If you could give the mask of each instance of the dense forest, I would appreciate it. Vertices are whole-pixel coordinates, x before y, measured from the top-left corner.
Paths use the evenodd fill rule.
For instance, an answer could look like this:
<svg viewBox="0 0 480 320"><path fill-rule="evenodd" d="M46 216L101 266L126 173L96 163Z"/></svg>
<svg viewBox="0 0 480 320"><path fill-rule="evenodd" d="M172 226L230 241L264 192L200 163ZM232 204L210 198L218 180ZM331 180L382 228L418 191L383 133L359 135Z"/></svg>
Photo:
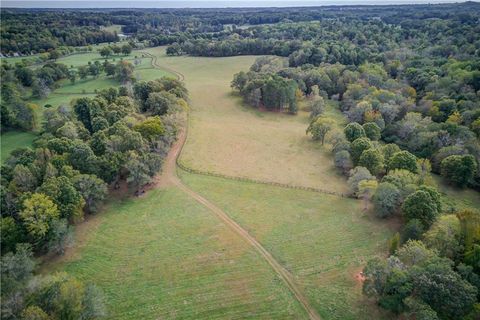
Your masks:
<svg viewBox="0 0 480 320"><path fill-rule="evenodd" d="M227 56L243 54L274 54L287 56L303 47L312 45L336 52L330 59L339 59L343 51L348 57L342 57L346 61L360 63L402 40L407 41L415 35L423 35L417 39L424 47L430 44L441 47L436 38L442 35L456 45L472 43L469 38L478 34L478 3L467 2L456 5L415 5L395 6L395 10L388 6L345 6L294 8L245 8L223 9L134 9L75 10L71 9L44 10L3 8L1 25L2 54L30 54L49 51L64 47L84 46L104 42L116 42L119 35L104 28L113 25L120 25L123 33L135 36L138 41L144 41L152 46L173 44L170 53L215 56ZM465 28L468 33L454 33L461 38L451 36L451 28ZM341 39L348 40L339 47L332 46ZM280 26L297 22L295 26ZM358 51L356 56L350 51ZM315 22L312 26L308 22ZM448 29L448 34L443 33Z"/></svg>
<svg viewBox="0 0 480 320"><path fill-rule="evenodd" d="M62 254L71 241L72 226L87 215L97 213L110 192L127 185L132 194L140 195L158 172L177 133L180 112L187 108L188 93L183 83L168 77L144 82L134 78L134 65L141 64L136 55L132 63L121 58L140 48L167 45L166 53L171 56L186 55L212 57L260 55L249 70L236 73L230 85L249 107L266 112L284 112L292 116L302 111L310 112L310 124L305 129L316 143L331 150L335 168L345 176L352 196L363 200L364 209L373 211L378 219L399 219L401 227L389 243L389 257L370 260L363 271L363 293L383 308L412 319L477 319L480 314L480 214L478 210L455 207L444 202L434 183L436 179L456 188L480 191L480 3L467 2L462 4L293 8L203 9L154 9L56 10L2 9L1 30L1 56L26 56L15 63L1 62L1 131L19 130L39 132L31 148L21 148L12 152L1 168L1 316L5 319L95 319L105 315L101 290L61 272L48 276L35 275L35 257ZM45 110L39 120L39 107L30 100L45 98L64 81L72 82L104 75L117 81L118 85L72 101L70 107L45 105ZM57 61L61 56L90 51L96 43L101 59L74 68ZM340 125L325 112L332 105L347 121ZM119 26L128 39L122 42L111 26Z"/></svg>

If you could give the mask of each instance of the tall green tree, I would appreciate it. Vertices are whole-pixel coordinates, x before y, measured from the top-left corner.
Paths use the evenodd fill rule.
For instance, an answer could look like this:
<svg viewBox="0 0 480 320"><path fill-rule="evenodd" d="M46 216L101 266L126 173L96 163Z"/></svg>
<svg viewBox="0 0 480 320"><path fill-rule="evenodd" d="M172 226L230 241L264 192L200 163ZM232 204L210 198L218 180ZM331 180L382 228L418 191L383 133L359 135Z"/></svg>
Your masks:
<svg viewBox="0 0 480 320"><path fill-rule="evenodd" d="M316 140L320 140L322 145L324 145L325 138L328 132L334 127L335 123L335 122L332 118L326 117L318 117L318 118L311 122L306 132L307 134L311 134L313 139Z"/></svg>
<svg viewBox="0 0 480 320"><path fill-rule="evenodd" d="M72 221L81 219L83 216L83 208L85 201L76 189L70 179L64 176L52 177L46 180L37 190L37 192L45 194L51 198L58 208L60 217L68 219Z"/></svg>
<svg viewBox="0 0 480 320"><path fill-rule="evenodd" d="M472 180L475 175L477 171L477 163L475 159L472 155L453 155L444 159L441 163L441 173L448 181L461 187L465 186Z"/></svg>
<svg viewBox="0 0 480 320"><path fill-rule="evenodd" d="M393 215L398 209L400 202L400 192L396 186L388 182L383 182L379 184L373 197L373 201L375 212L378 217L384 218Z"/></svg>
<svg viewBox="0 0 480 320"><path fill-rule="evenodd" d="M358 164L360 158L364 151L369 149L373 147L373 145L369 139L365 137L364 137L354 140L351 144L351 153L354 164Z"/></svg>
<svg viewBox="0 0 480 320"><path fill-rule="evenodd" d="M57 207L50 197L40 193L35 193L23 201L23 208L19 215L25 225L28 232L36 241L40 241L44 239L54 220L58 219L60 215Z"/></svg>
<svg viewBox="0 0 480 320"><path fill-rule="evenodd" d="M92 213L96 213L99 209L102 202L106 197L108 192L106 183L94 175L82 174L74 177L73 180L74 185L83 198L85 202L85 208L87 212Z"/></svg>
<svg viewBox="0 0 480 320"><path fill-rule="evenodd" d="M392 156L388 164L388 169L391 170L400 169L404 169L409 171L413 173L417 173L417 165L416 158L414 155L407 151L399 151Z"/></svg>
<svg viewBox="0 0 480 320"><path fill-rule="evenodd" d="M430 227L436 219L439 214L437 202L434 200L428 192L422 190L418 190L406 198L402 206L402 210L407 220L415 219L419 219L423 223L425 227Z"/></svg>
<svg viewBox="0 0 480 320"><path fill-rule="evenodd" d="M384 170L384 159L382 154L381 154L379 150L371 148L364 151L362 153L359 159L358 163L359 165L367 168L373 175L377 175L381 174Z"/></svg>
<svg viewBox="0 0 480 320"><path fill-rule="evenodd" d="M359 138L366 137L366 134L364 129L359 123L353 122L354 123L350 123L345 127L344 132L347 139L351 142Z"/></svg>
<svg viewBox="0 0 480 320"><path fill-rule="evenodd" d="M374 122L368 122L362 125L363 128L367 137L371 140L374 141L378 141L381 137L381 130L379 126Z"/></svg>

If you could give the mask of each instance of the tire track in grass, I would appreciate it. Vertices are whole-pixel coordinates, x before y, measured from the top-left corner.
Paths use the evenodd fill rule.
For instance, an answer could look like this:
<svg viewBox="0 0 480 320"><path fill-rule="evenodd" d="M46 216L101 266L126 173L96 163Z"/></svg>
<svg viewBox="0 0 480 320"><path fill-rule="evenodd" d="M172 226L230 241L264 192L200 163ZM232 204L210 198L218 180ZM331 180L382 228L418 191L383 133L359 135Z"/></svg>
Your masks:
<svg viewBox="0 0 480 320"><path fill-rule="evenodd" d="M173 185L177 187L192 198L207 208L213 213L227 226L249 244L263 257L282 280L305 310L311 320L320 320L321 318L311 306L308 300L303 293L301 289L296 283L292 275L273 257L271 253L267 250L250 234L226 213L211 202L184 184L178 177L176 172L177 166L177 160L185 143L187 135L187 127L179 133L177 141L172 147L164 163L162 173L158 180L158 185ZM183 75L171 69L159 65L156 57L148 53L152 58L152 65L157 68L169 71L177 75L178 79L182 81L185 79Z"/></svg>
<svg viewBox="0 0 480 320"><path fill-rule="evenodd" d="M259 252L259 253L270 265L273 269L284 282L303 307L309 316L310 319L315 320L320 320L320 318L314 309L310 305L308 300L304 295L301 289L296 284L292 275L250 234L224 212L212 203L185 185L177 178L172 180L176 186L198 202L206 207L211 211L221 220L236 233Z"/></svg>

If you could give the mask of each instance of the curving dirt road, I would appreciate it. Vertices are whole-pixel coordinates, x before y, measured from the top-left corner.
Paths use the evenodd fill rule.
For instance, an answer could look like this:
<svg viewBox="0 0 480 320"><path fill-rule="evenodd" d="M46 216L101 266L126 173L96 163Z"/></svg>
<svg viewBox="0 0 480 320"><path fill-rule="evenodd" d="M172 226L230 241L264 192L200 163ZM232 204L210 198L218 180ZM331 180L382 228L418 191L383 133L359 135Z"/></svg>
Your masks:
<svg viewBox="0 0 480 320"><path fill-rule="evenodd" d="M179 132L177 141L172 147L163 165L162 174L158 177L157 184L159 186L174 185L201 204L207 208L243 239L253 247L270 265L278 275L285 283L306 311L310 319L317 320L321 319L317 313L310 305L308 300L304 295L300 287L297 286L292 275L251 235L222 210L208 200L185 185L178 177L176 173L177 166L176 163L186 140L188 127ZM184 76L173 70L159 65L156 57L152 56L152 65L156 68L163 69L177 74L179 80L184 80Z"/></svg>
<svg viewBox="0 0 480 320"><path fill-rule="evenodd" d="M183 74L179 72L168 67L162 66L158 64L158 57L150 53L144 51L140 51L138 52L144 54L147 58L151 58L151 65L155 68L164 70L172 73L175 74L180 81L184 81L185 78Z"/></svg>

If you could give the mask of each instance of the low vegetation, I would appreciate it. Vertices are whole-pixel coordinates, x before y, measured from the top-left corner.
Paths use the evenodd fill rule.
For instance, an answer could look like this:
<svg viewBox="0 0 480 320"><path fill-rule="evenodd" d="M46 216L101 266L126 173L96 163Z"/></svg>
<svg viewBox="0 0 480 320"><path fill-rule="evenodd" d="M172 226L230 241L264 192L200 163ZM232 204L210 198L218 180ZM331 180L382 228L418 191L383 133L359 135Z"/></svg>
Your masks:
<svg viewBox="0 0 480 320"><path fill-rule="evenodd" d="M301 306L265 261L247 244L205 208L176 188L152 190L143 197L110 203L105 213L98 217L101 221L95 222L99 227L89 229L82 239L76 239L84 246L65 257L55 267L86 281L95 283L103 289L108 313L107 319L147 319L170 318L195 319L203 318L218 319L241 317L296 319L308 319Z"/></svg>
<svg viewBox="0 0 480 320"><path fill-rule="evenodd" d="M386 249L387 241L393 234L393 227L363 212L361 204L353 199L346 199L314 192L287 189L279 187L245 183L218 178L181 173L181 177L191 188L218 205L265 246L286 268L303 288L308 298L321 317L327 319L355 319L388 318L387 314L382 314L362 297L361 283L356 280L364 264L372 257L379 255Z"/></svg>
<svg viewBox="0 0 480 320"><path fill-rule="evenodd" d="M269 113L260 112L243 105L230 86L232 75L239 70L247 70L256 58L249 56L222 58L180 57L165 57L165 47L145 50L158 56L163 66L169 66L184 75L191 102L190 122L188 139L181 156L181 162L191 168L229 175L309 187L325 188L328 180L328 190L347 193L347 185L336 171L332 163L330 152L311 142L305 134L305 128L309 121L309 114L301 109L294 118L288 114L275 112ZM344 121L340 112L333 107L334 103L329 103L325 107L325 111L340 124Z"/></svg>

